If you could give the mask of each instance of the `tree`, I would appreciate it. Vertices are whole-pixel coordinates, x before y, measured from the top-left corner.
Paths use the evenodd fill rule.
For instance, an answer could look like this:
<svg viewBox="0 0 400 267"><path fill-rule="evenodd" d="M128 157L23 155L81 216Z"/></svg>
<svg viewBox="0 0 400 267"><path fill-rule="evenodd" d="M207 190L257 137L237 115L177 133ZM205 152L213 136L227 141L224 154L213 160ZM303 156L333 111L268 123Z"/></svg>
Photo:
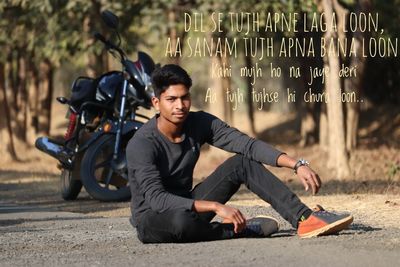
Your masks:
<svg viewBox="0 0 400 267"><path fill-rule="evenodd" d="M10 100L9 110L12 128L12 133L24 143L32 145L37 134L43 134L50 135L51 111L51 105L53 100L54 82L54 73L57 67L63 62L76 60L77 64L84 53L89 56L88 71L90 75L96 76L108 69L108 57L102 46L94 44L93 34L95 30L103 31L104 26L101 22L100 13L105 7L114 9L120 13L125 12L135 14L144 6L145 1L131 2L93 0L91 1L73 0L69 1L61 0L43 2L37 1L12 0L0 3L0 18L3 35L0 37L0 41L9 52L7 57L0 59L4 65L6 90ZM127 27L135 16L128 16L122 19L123 33L127 33L131 30ZM130 52L137 42L132 42ZM86 35L82 33L82 29L86 30Z"/></svg>
<svg viewBox="0 0 400 267"><path fill-rule="evenodd" d="M364 85L365 73L367 62L366 58L362 56L362 39L366 40L370 37L368 32L362 32L358 29L354 34L355 45L356 49L356 56L351 58L349 64L349 68L353 68L357 67L358 75L347 78L344 82L344 87L347 93L356 92L356 95L360 96ZM346 147L348 151L353 150L357 145L357 138L358 130L359 114L360 102L347 102L346 105L347 116L346 117ZM356 4L355 12L358 16L361 12L366 13L370 12L371 8L371 0L358 0ZM364 49L368 49L367 47Z"/></svg>
<svg viewBox="0 0 400 267"><path fill-rule="evenodd" d="M7 98L7 94L5 86L4 65L1 61L0 64L0 114L4 114L4 116L0 116L0 137L2 141L0 144L0 153L6 158L9 154L13 160L17 160L18 159L15 148L12 131L11 121L11 117L9 111L9 106Z"/></svg>
<svg viewBox="0 0 400 267"><path fill-rule="evenodd" d="M329 98L329 102L327 104L328 124L329 134L329 159L328 164L336 169L338 178L342 178L348 176L350 173L350 168L345 144L344 119L342 103L339 99L341 99L340 93L341 83L338 75L329 75L326 80L325 88ZM336 46L335 42L331 43L335 38L338 38L335 32L333 32L332 17L334 12L333 1L331 0L322 0L321 5L323 12L325 12L327 26L327 30L324 36L326 38L327 46ZM328 56L324 58L324 67L329 69L331 73L339 73L340 63L340 58L333 56Z"/></svg>
<svg viewBox="0 0 400 267"><path fill-rule="evenodd" d="M161 0L159 1L151 1L142 7L142 18L139 20L141 24L146 23L146 31L142 31L144 35L148 35L148 31L157 32L159 36L162 36L169 39L172 54L176 55L178 56L169 56L167 59L168 63L173 64L180 64L181 59L176 50L177 44L179 39L182 51L184 48L184 43L187 33L184 29L184 24L179 21L183 16L184 13L191 13L193 9L196 10L198 6L197 0ZM150 43L146 41L146 37L141 40L148 45Z"/></svg>

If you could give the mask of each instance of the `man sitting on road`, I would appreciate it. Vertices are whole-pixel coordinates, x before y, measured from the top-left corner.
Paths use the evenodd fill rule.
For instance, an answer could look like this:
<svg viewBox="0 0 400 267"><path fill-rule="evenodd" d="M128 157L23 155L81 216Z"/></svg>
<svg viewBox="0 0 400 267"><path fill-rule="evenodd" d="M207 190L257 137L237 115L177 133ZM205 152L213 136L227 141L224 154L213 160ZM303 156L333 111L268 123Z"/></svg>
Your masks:
<svg viewBox="0 0 400 267"><path fill-rule="evenodd" d="M138 238L144 243L175 242L188 242L225 239L241 237L262 237L270 235L278 230L277 220L262 215L247 220L240 210L225 204L239 188L242 184L272 206L275 210L295 228L300 237L310 237L336 233L348 227L354 218L350 215L338 215L324 210L320 207L313 211L309 208L275 176L264 167L262 163L273 166L286 167L293 169L307 190L311 188L313 194L317 193L321 185L320 177L308 166L308 162L302 159L297 161L286 154L259 140L250 137L225 123L216 117L206 112L190 112L191 102L189 90L192 84L190 76L179 66L170 64L156 69L152 76L155 95L152 99L152 103L159 113L140 128L130 141L127 148L128 173L132 197L131 210L132 214L131 223L137 228ZM192 189L193 171L200 154L200 147L206 143L237 154L227 160L202 182ZM222 222L210 222L216 214L223 218Z"/></svg>

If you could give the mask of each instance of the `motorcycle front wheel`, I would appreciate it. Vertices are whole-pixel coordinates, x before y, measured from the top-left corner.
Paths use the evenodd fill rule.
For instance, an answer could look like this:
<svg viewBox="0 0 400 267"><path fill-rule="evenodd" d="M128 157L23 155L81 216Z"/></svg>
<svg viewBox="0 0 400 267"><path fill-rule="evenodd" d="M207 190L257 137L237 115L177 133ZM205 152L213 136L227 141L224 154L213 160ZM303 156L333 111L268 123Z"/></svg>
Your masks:
<svg viewBox="0 0 400 267"><path fill-rule="evenodd" d="M127 171L125 167L122 171L117 171L112 166L112 162L115 139L115 135L105 135L100 137L97 141L88 148L83 158L81 166L81 180L87 192L94 198L101 201L122 201L127 200L131 197L127 176ZM126 150L121 148L121 156L122 158Z"/></svg>

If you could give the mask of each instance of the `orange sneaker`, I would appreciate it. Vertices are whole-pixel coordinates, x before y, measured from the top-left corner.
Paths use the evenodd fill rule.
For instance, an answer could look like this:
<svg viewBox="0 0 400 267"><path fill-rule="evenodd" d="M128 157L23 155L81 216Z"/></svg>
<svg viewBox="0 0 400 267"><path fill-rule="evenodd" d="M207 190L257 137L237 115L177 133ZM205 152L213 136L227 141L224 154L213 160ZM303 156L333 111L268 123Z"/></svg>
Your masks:
<svg viewBox="0 0 400 267"><path fill-rule="evenodd" d="M316 209L312 213L305 221L299 222L297 233L302 238L307 238L338 233L339 232L347 228L353 221L353 217L349 214L337 214L326 211L320 206L318 205Z"/></svg>

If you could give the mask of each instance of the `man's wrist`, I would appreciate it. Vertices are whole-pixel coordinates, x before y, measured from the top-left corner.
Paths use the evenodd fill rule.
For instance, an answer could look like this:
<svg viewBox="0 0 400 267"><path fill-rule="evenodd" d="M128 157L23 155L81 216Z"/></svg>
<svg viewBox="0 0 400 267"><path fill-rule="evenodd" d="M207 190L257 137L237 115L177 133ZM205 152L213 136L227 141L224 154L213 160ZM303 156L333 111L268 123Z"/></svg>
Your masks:
<svg viewBox="0 0 400 267"><path fill-rule="evenodd" d="M193 206L192 209L193 210L199 213L208 212L215 212L219 209L222 204L219 203L214 201L200 200L194 200Z"/></svg>
<svg viewBox="0 0 400 267"><path fill-rule="evenodd" d="M217 212L222 204L218 202L214 202L213 205L213 211L216 212Z"/></svg>
<svg viewBox="0 0 400 267"><path fill-rule="evenodd" d="M295 159L291 157L286 154L282 154L278 157L277 162L277 166L280 167L286 167L292 169L293 169L295 164L296 164L296 160Z"/></svg>
<svg viewBox="0 0 400 267"><path fill-rule="evenodd" d="M295 174L297 174L297 171L299 167L304 166L309 166L309 162L306 160L302 158L300 158L296 163L294 167L293 168Z"/></svg>

